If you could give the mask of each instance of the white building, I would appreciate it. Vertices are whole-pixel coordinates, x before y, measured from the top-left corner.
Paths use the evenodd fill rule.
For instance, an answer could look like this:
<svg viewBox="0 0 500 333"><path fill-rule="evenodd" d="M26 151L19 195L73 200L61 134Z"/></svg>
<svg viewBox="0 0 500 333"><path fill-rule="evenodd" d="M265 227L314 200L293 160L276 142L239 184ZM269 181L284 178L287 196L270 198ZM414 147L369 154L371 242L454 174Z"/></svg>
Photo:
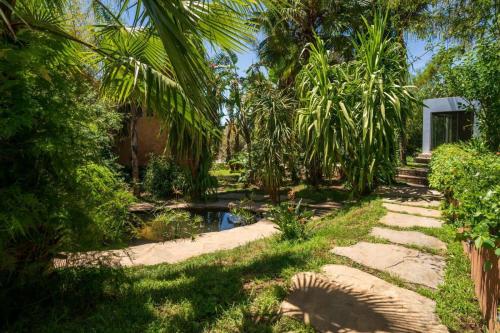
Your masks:
<svg viewBox="0 0 500 333"><path fill-rule="evenodd" d="M479 132L477 117L477 112L480 106L479 102L475 101L470 102L460 97L447 97L445 98L428 99L424 100L422 142L422 154L429 154L435 148L441 144L467 140L474 136L478 136ZM474 112L470 112L471 108Z"/></svg>

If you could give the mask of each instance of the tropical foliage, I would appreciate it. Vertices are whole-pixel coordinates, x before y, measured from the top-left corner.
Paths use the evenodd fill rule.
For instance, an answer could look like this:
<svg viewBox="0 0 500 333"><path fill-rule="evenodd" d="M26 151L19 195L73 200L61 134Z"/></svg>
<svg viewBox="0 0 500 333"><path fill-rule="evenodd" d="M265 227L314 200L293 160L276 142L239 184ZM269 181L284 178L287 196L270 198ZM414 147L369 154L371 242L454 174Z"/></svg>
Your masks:
<svg viewBox="0 0 500 333"><path fill-rule="evenodd" d="M297 204L283 203L275 207L271 212L271 216L273 221L281 232L281 240L304 241L311 235L311 228L309 224L312 215L312 211L304 210L300 202Z"/></svg>
<svg viewBox="0 0 500 333"><path fill-rule="evenodd" d="M392 38L386 29L386 18L376 14L373 25L366 22L366 33L358 34L358 38L354 45L356 60L348 63L332 65L323 41L317 39L316 44L310 44L310 59L299 74L297 85L301 106L298 117L297 125L309 159L322 155L326 166L331 168L340 166L355 193L363 193L372 189L378 177L391 179L394 168L393 163L397 130L402 128L402 118L416 101L412 94L411 87L406 86L407 68L405 61L401 56L401 45Z"/></svg>
<svg viewBox="0 0 500 333"><path fill-rule="evenodd" d="M255 128L254 137L256 177L261 181L264 187L269 194L273 202L279 202L279 190L283 183L286 175L286 168L287 162L294 154L296 142L293 130L293 125L295 102L289 95L288 91L278 89L268 82L263 82L255 86L258 91L257 97L253 100L252 109L253 121Z"/></svg>

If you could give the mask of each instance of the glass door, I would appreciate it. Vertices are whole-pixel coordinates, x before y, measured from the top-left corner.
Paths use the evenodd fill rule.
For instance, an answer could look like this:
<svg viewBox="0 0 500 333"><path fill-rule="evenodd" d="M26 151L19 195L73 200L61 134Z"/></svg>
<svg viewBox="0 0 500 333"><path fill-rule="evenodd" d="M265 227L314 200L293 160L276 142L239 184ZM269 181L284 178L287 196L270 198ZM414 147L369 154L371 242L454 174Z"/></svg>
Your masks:
<svg viewBox="0 0 500 333"><path fill-rule="evenodd" d="M442 144L446 143L450 143L458 141L462 141L470 139L472 136L473 112L459 111L457 112L452 112L432 113L431 124L431 150Z"/></svg>

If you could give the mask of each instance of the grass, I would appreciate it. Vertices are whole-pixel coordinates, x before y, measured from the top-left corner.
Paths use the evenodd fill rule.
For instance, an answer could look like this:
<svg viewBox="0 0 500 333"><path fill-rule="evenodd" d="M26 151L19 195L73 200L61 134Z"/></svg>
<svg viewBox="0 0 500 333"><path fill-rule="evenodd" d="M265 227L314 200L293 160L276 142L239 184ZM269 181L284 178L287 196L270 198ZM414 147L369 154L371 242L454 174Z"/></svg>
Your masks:
<svg viewBox="0 0 500 333"><path fill-rule="evenodd" d="M333 201L340 202L346 200L349 196L349 192L340 190L338 188L334 188L326 186L322 186L316 187L302 184L296 186L292 188L296 193L296 199L308 199L314 203L318 203L328 201Z"/></svg>
<svg viewBox="0 0 500 333"><path fill-rule="evenodd" d="M233 177L238 178L243 171L232 171L228 168L226 169L220 169L212 170L211 169L210 174L216 177Z"/></svg>
<svg viewBox="0 0 500 333"><path fill-rule="evenodd" d="M365 200L315 222L312 236L305 242L281 242L274 238L257 241L236 249L202 256L174 265L166 264L139 268L121 269L67 269L53 276L44 288L37 288L37 292L42 293L52 290L49 297L39 303L28 305L19 298L19 308L13 308L19 315L18 320L8 323L7 331L69 332L315 332L312 328L278 313L279 305L288 293L291 276L302 271L318 271L322 265L334 263L350 265L365 270L391 282L414 290L436 300L438 313L442 320L452 331L463 332L475 327L479 321L478 308L472 292L472 284L468 276L468 263L460 249L460 244L453 242L453 233L448 227L441 230L425 230L449 243L448 267L446 273L446 284L437 291L433 291L406 283L389 275L364 268L345 258L333 255L328 251L335 245L346 246L370 239L369 232L385 212L379 199L367 198Z"/></svg>

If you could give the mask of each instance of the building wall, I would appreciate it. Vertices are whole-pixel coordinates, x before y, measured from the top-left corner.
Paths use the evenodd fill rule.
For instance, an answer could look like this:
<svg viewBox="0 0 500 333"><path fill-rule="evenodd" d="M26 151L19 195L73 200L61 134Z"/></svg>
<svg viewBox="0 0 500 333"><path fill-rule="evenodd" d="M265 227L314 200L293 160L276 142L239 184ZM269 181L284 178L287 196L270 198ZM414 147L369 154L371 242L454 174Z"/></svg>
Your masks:
<svg viewBox="0 0 500 333"><path fill-rule="evenodd" d="M142 116L137 121L138 145L138 152L139 166L145 166L148 161L148 157L150 153L159 154L164 153L166 144L166 133L161 131L160 121L157 117L151 116ZM127 131L127 136L122 137L117 139L116 148L115 147L118 157L118 162L125 166L131 166L130 131Z"/></svg>

